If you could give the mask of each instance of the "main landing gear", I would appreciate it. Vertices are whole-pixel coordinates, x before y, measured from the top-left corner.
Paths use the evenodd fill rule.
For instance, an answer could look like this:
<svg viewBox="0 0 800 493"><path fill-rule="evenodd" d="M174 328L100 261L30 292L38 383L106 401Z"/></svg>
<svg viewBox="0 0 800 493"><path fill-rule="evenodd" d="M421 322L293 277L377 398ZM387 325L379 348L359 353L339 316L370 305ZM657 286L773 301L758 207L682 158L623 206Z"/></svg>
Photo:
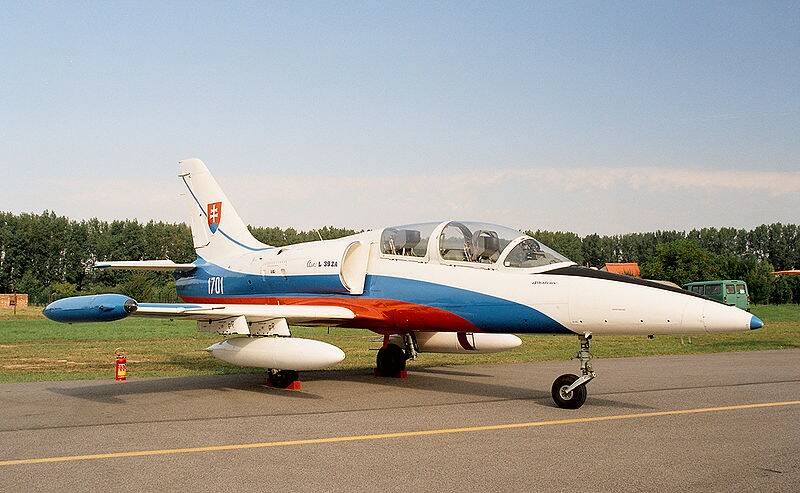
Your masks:
<svg viewBox="0 0 800 493"><path fill-rule="evenodd" d="M580 349L572 359L580 359L580 366L581 376L570 374L565 374L560 376L554 381L551 391L553 399L559 407L567 409L576 409L581 407L584 403L587 397L586 384L597 376L591 366L590 342L592 337L592 333L588 332L579 336Z"/></svg>
<svg viewBox="0 0 800 493"><path fill-rule="evenodd" d="M407 333L400 336L387 336L383 346L377 353L376 363L377 373L382 376L398 376L405 370L407 360L416 358L417 353L416 348L416 342L411 334ZM403 343L402 347L396 343ZM398 340L401 336L402 340Z"/></svg>
<svg viewBox="0 0 800 493"><path fill-rule="evenodd" d="M267 371L267 381L269 386L282 389L300 390L299 374L296 370L281 370L271 369Z"/></svg>

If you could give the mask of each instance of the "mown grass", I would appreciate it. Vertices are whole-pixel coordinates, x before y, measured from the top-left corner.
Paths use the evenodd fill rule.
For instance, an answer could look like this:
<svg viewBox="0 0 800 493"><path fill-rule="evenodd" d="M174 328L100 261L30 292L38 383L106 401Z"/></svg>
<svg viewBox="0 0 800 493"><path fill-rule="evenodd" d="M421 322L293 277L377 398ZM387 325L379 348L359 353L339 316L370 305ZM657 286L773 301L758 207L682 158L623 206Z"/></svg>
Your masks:
<svg viewBox="0 0 800 493"><path fill-rule="evenodd" d="M10 311L0 311L0 382L13 382L113 378L114 349L122 346L128 353L129 378L257 372L261 371L227 365L211 357L203 349L220 340L222 336L198 332L194 322L144 319L128 319L113 323L64 325L52 322L42 317L40 308L28 308L13 316ZM692 336L690 344L688 337L659 337L651 340L644 337L598 337L593 341L592 350L597 358L793 348L800 348L800 305L767 305L753 307L753 313L765 321L765 329L740 333ZM523 336L524 344L515 350L496 354L461 355L423 354L410 365L446 365L532 361L567 359L577 350L575 336L542 336ZM369 331L334 328L298 328L292 328L295 336L318 339L341 347L348 356L337 368L367 370L373 367L379 337Z"/></svg>

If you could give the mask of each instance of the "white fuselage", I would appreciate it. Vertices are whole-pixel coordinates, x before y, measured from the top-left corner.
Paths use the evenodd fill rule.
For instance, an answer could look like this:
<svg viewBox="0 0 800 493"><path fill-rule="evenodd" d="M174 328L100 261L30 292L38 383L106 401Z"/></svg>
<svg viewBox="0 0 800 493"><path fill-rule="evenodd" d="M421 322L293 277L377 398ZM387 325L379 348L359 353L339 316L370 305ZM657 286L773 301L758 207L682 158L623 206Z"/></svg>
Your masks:
<svg viewBox="0 0 800 493"><path fill-rule="evenodd" d="M564 332L604 334L672 334L750 330L753 318L748 312L674 288L654 283L578 267L567 261L529 268L509 267L504 259L515 246L529 237L522 235L508 244L495 262L479 263L445 259L440 253L439 238L448 223L443 223L431 233L425 256L392 255L381 251L381 231L371 231L335 240L320 241L248 252L227 258L207 259L193 275L178 280L179 293L187 302L255 302L292 304L322 301L352 308L357 315L351 325L388 333L411 331L453 331L519 333Z"/></svg>

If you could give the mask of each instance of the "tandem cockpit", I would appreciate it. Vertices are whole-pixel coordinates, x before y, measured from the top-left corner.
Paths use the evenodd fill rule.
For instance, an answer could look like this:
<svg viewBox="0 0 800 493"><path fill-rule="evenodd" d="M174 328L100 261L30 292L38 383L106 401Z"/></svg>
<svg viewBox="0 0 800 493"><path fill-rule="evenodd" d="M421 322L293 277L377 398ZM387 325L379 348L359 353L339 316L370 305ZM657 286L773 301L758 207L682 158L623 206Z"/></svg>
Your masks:
<svg viewBox="0 0 800 493"><path fill-rule="evenodd" d="M539 272L574 263L564 256L533 238L513 228L485 223L461 221L451 221L440 223L428 223L412 224L386 228L382 232L380 242L382 257L406 260L413 260L491 269L534 269Z"/></svg>

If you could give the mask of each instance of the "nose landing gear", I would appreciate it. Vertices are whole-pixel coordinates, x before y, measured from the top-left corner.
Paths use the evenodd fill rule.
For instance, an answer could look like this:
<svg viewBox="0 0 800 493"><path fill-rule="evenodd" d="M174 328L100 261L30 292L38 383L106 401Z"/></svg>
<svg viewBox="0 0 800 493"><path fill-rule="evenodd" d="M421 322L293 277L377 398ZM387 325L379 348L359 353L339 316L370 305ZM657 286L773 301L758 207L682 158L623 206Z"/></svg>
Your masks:
<svg viewBox="0 0 800 493"><path fill-rule="evenodd" d="M595 378L596 374L592 369L590 361L592 357L589 350L592 334L589 332L579 336L580 349L572 359L580 359L580 364L581 376L570 374L565 374L558 377L554 382L551 389L553 399L557 406L567 409L576 409L581 407L585 402L587 395L586 384L590 381Z"/></svg>

